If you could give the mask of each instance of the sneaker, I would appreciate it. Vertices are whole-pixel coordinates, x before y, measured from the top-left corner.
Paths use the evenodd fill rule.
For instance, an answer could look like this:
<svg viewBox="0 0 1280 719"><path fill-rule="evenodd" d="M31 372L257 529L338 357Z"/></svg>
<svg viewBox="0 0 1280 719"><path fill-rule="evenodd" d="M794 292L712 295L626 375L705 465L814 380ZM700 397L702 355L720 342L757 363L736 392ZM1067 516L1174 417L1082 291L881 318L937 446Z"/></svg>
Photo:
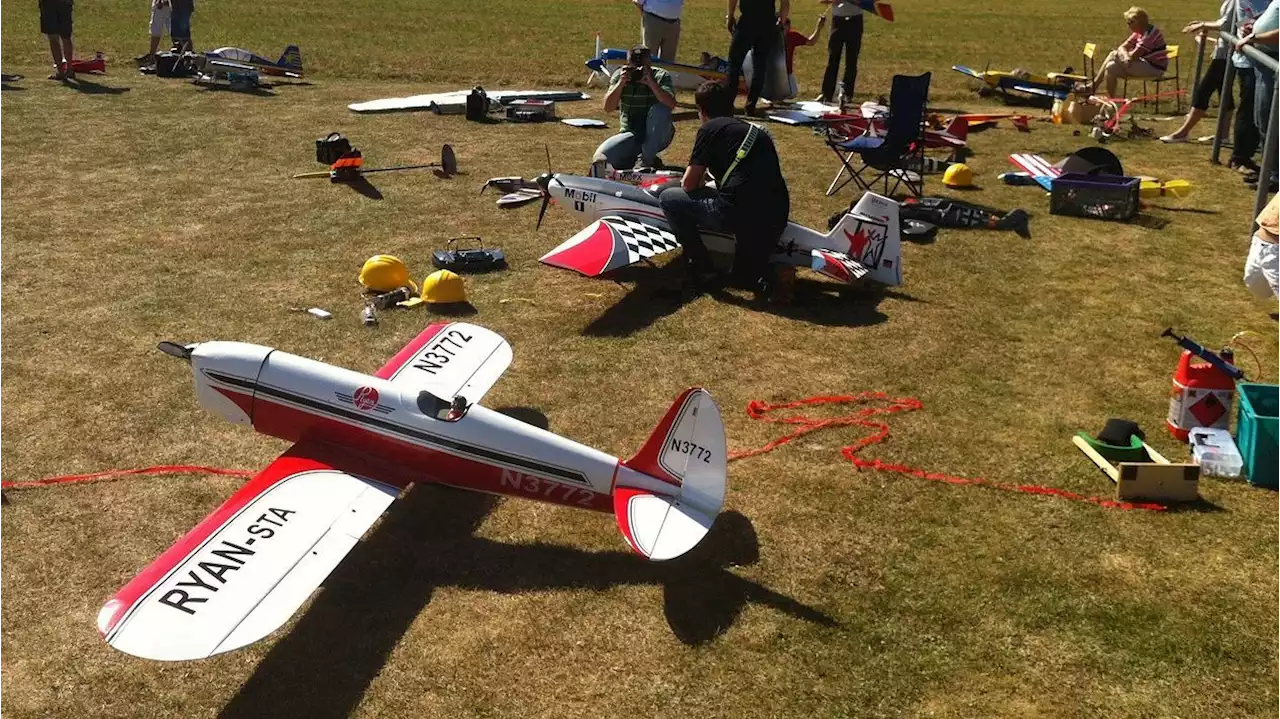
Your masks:
<svg viewBox="0 0 1280 719"><path fill-rule="evenodd" d="M1185 136L1180 136L1173 134L1166 135L1159 138L1160 142L1169 144L1182 143L1188 142L1188 138Z"/></svg>
<svg viewBox="0 0 1280 719"><path fill-rule="evenodd" d="M821 94L815 98L814 98L813 102L825 104L830 104L831 100L830 97L823 94Z"/></svg>
<svg viewBox="0 0 1280 719"><path fill-rule="evenodd" d="M62 72L55 69L55 71L50 75L48 77L49 80L62 81L66 79L66 75Z"/></svg>
<svg viewBox="0 0 1280 719"><path fill-rule="evenodd" d="M75 72L69 68L65 71L65 79L70 80L75 80L76 76Z"/></svg>
<svg viewBox="0 0 1280 719"><path fill-rule="evenodd" d="M151 63L155 61L155 55L148 53L147 54L141 55L134 58L135 63L139 65L146 65Z"/></svg>

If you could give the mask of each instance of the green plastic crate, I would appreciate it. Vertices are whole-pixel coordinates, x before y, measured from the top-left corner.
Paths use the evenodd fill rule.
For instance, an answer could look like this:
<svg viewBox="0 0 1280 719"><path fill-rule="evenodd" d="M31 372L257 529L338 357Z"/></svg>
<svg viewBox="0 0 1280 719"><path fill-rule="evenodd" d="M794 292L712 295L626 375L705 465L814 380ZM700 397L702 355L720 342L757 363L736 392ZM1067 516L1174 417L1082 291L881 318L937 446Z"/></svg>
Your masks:
<svg viewBox="0 0 1280 719"><path fill-rule="evenodd" d="M1238 383L1237 390L1239 398L1237 420L1237 444L1243 459L1249 483L1258 487L1277 488L1277 476L1279 469L1277 463L1280 417L1280 386L1271 384L1249 383Z"/></svg>

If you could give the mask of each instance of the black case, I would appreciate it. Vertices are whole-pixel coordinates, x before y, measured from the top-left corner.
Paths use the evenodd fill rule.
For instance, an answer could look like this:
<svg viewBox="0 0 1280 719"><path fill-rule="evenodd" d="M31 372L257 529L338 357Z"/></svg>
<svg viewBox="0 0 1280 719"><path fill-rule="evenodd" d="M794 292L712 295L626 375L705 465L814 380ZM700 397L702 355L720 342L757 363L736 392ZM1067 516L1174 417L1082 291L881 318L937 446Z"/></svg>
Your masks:
<svg viewBox="0 0 1280 719"><path fill-rule="evenodd" d="M498 248L484 249L478 236L450 239L444 250L433 251L432 261L437 268L449 270L461 274L471 272L484 272L506 268L505 254ZM474 240L479 247L472 249L455 249L455 245L461 240Z"/></svg>
<svg viewBox="0 0 1280 719"><path fill-rule="evenodd" d="M331 165L343 155L353 149L348 139L339 132L332 132L328 136L316 139L316 161L326 165Z"/></svg>

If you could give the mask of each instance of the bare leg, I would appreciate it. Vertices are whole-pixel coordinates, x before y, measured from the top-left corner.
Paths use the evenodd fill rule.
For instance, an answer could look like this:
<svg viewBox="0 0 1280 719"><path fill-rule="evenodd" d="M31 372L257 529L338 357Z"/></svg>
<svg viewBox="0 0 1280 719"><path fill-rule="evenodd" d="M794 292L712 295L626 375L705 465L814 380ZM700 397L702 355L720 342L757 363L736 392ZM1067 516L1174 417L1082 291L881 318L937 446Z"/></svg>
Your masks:
<svg viewBox="0 0 1280 719"><path fill-rule="evenodd" d="M56 35L47 35L49 45L54 67L57 74L61 75L64 71L64 61L62 53L61 39Z"/></svg>
<svg viewBox="0 0 1280 719"><path fill-rule="evenodd" d="M63 55L68 64L68 71L69 69L69 64L74 58L74 51L72 39L69 37L62 37L61 42Z"/></svg>
<svg viewBox="0 0 1280 719"><path fill-rule="evenodd" d="M1117 96L1117 86L1120 76L1118 72L1118 66L1114 64L1109 64L1104 67L1105 83L1105 89L1107 97L1113 98Z"/></svg>
<svg viewBox="0 0 1280 719"><path fill-rule="evenodd" d="M1185 118L1181 126L1170 135L1173 137L1183 139L1187 137L1191 131L1206 114L1206 112L1198 108L1192 108Z"/></svg>
<svg viewBox="0 0 1280 719"><path fill-rule="evenodd" d="M150 43L149 56L153 57L157 54L158 50L162 37L153 35L150 39Z"/></svg>

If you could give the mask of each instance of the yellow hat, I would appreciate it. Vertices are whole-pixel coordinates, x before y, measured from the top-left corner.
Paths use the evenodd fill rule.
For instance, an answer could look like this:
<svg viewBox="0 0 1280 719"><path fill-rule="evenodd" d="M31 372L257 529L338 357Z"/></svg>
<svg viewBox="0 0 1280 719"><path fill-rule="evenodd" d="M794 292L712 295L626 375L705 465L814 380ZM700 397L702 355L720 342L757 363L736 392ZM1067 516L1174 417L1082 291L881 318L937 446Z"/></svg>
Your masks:
<svg viewBox="0 0 1280 719"><path fill-rule="evenodd" d="M949 187L958 188L962 188L971 187L973 183L973 175L971 169L966 165L962 163L955 163L946 168L943 178L943 184Z"/></svg>
<svg viewBox="0 0 1280 719"><path fill-rule="evenodd" d="M416 293L418 287L409 277L409 272L403 261L396 257L389 255L376 255L366 260L359 273L359 282L369 290L381 293L389 292L405 286L411 287Z"/></svg>
<svg viewBox="0 0 1280 719"><path fill-rule="evenodd" d="M462 277L448 270L439 270L424 278L421 296L423 300L429 303L445 304L462 302L466 301L466 295Z"/></svg>

